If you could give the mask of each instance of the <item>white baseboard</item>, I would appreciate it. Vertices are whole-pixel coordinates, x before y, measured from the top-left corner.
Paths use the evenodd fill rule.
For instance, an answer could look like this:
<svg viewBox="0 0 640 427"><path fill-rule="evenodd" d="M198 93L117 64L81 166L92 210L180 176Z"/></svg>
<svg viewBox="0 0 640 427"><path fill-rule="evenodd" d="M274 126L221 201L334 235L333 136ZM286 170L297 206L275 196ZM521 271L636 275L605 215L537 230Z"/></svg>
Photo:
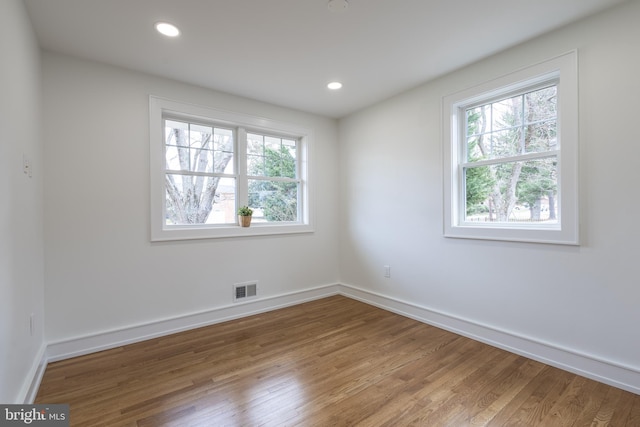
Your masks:
<svg viewBox="0 0 640 427"><path fill-rule="evenodd" d="M125 345L200 327L274 310L337 294L339 293L339 285L333 284L271 297L254 299L209 310L143 324L73 338L51 343L47 346L47 361L52 362L91 353Z"/></svg>
<svg viewBox="0 0 640 427"><path fill-rule="evenodd" d="M40 384L47 366L46 350L47 345L43 342L35 358L31 369L16 401L25 403L26 404L32 404L35 400Z"/></svg>
<svg viewBox="0 0 640 427"><path fill-rule="evenodd" d="M476 322L433 310L425 307L345 284L339 286L339 293L346 296L366 303L455 333L558 368L640 395L640 369L601 359L593 356L521 335L511 332L480 324Z"/></svg>

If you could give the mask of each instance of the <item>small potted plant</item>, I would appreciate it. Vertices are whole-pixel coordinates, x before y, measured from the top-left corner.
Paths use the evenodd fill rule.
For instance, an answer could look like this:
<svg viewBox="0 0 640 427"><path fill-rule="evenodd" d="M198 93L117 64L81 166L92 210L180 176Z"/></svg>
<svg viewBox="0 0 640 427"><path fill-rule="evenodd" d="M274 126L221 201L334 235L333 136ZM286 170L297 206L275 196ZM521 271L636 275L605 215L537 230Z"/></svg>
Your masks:
<svg viewBox="0 0 640 427"><path fill-rule="evenodd" d="M249 227L251 222L253 211L252 209L247 206L241 206L238 210L238 212L239 222L242 227Z"/></svg>

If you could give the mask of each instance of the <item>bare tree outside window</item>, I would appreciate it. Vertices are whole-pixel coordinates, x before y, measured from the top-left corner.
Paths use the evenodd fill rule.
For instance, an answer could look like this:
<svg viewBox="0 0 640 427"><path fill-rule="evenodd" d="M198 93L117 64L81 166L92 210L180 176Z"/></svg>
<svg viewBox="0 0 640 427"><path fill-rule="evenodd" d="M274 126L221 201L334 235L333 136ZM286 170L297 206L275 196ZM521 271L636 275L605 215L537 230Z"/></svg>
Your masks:
<svg viewBox="0 0 640 427"><path fill-rule="evenodd" d="M172 120L165 120L165 150L166 223L176 225L235 222L234 215L225 220L229 215L224 216L220 219L212 219L211 214L215 204L226 210L235 210L235 178L228 176L233 174L234 142L233 130Z"/></svg>

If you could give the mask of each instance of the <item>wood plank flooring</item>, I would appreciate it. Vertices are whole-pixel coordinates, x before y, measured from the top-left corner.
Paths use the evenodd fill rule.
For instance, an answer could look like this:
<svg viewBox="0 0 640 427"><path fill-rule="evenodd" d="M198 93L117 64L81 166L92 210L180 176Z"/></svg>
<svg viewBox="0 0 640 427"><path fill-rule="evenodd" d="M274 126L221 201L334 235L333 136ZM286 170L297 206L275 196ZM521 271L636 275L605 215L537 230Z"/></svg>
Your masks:
<svg viewBox="0 0 640 427"><path fill-rule="evenodd" d="M341 296L335 296L283 309L49 364L35 403L69 403L71 426L478 426L640 426L640 396L581 377Z"/></svg>

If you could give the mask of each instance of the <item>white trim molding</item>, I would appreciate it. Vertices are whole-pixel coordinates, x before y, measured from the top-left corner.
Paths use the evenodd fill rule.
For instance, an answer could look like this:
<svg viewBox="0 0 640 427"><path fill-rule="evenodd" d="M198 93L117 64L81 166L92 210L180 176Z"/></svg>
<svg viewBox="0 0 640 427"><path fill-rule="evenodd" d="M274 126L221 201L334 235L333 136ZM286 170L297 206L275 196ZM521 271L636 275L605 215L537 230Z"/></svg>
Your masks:
<svg viewBox="0 0 640 427"><path fill-rule="evenodd" d="M275 310L338 294L339 290L338 284L317 287L301 291L274 296L256 299L203 311L141 324L119 329L110 330L50 343L47 349L47 361L52 362L70 358L146 340L253 315Z"/></svg>
<svg viewBox="0 0 640 427"><path fill-rule="evenodd" d="M366 290L353 286L342 284L340 288L340 294L389 311L469 338L558 368L570 372L640 395L640 369L611 361L529 337L500 329L456 316Z"/></svg>
<svg viewBox="0 0 640 427"><path fill-rule="evenodd" d="M40 384L44 375L48 363L47 356L47 346L43 342L35 358L32 366L20 392L17 402L22 402L25 404L31 404L34 402L38 392Z"/></svg>

